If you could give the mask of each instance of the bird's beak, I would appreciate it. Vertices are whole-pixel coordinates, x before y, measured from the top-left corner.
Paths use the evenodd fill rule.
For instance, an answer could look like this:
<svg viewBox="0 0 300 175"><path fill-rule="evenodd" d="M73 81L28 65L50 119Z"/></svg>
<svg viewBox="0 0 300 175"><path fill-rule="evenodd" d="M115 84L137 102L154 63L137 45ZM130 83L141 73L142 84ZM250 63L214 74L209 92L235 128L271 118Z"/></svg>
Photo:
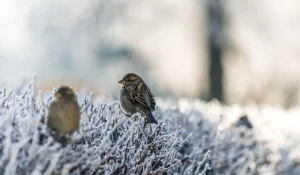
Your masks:
<svg viewBox="0 0 300 175"><path fill-rule="evenodd" d="M125 81L123 80L119 80L121 81L117 82L124 85L125 83Z"/></svg>
<svg viewBox="0 0 300 175"><path fill-rule="evenodd" d="M59 93L55 93L55 97L58 99L61 98L62 95Z"/></svg>
<svg viewBox="0 0 300 175"><path fill-rule="evenodd" d="M67 89L66 94L71 95L74 93L70 90L68 90Z"/></svg>

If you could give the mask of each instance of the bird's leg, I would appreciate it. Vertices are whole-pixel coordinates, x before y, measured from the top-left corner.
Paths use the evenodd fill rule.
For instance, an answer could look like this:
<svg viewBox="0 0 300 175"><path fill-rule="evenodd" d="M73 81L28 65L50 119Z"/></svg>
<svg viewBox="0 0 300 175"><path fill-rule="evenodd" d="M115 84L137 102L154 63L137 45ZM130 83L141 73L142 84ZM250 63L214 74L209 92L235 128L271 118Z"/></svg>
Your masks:
<svg viewBox="0 0 300 175"><path fill-rule="evenodd" d="M69 140L66 136L62 136L60 135L58 139L58 140L62 145L62 147L65 147L67 145Z"/></svg>

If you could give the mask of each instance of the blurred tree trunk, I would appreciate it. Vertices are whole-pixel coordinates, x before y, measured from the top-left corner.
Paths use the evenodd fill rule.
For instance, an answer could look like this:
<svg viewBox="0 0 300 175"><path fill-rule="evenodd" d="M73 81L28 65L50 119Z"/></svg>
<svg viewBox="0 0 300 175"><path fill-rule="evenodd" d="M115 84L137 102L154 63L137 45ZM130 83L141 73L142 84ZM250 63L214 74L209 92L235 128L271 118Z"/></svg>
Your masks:
<svg viewBox="0 0 300 175"><path fill-rule="evenodd" d="M209 61L209 99L211 99L216 98L222 102L224 101L223 92L223 73L222 60L224 39L223 30L224 30L223 26L224 18L222 1L220 0L207 0L207 10L208 8L207 16L208 38L208 47L209 53L208 51Z"/></svg>

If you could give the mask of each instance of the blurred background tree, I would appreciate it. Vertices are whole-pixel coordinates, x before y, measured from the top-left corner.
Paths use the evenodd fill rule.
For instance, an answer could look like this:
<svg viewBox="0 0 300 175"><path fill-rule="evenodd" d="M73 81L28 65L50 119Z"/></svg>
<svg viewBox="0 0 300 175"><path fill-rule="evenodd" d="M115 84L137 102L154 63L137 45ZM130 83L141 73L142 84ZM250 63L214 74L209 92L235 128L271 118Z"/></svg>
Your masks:
<svg viewBox="0 0 300 175"><path fill-rule="evenodd" d="M206 2L207 4L208 13L207 11L208 41L208 56L210 61L209 62L209 98L211 99L215 98L222 102L224 101L223 92L223 69L222 65L223 49L225 47L224 42L224 17L223 6L221 0L209 0Z"/></svg>
<svg viewBox="0 0 300 175"><path fill-rule="evenodd" d="M0 82L16 86L20 84L24 78L30 79L33 75L37 75L38 89L50 89L61 84L71 84L75 89L87 88L99 95L108 96L111 92L117 95L119 87L117 82L126 72L135 72L143 76L155 95L165 97L185 97L207 99L216 98L227 104L255 102L281 105L288 107L299 103L300 61L299 57L300 43L300 3L296 0L280 0L275 3L271 1L250 0L246 1L232 0L221 1L215 0L208 1L186 0L163 0L159 1L147 0L140 1L134 0L127 1L79 0L68 1L50 0L39 1L31 0L27 1L0 1L0 8Z"/></svg>

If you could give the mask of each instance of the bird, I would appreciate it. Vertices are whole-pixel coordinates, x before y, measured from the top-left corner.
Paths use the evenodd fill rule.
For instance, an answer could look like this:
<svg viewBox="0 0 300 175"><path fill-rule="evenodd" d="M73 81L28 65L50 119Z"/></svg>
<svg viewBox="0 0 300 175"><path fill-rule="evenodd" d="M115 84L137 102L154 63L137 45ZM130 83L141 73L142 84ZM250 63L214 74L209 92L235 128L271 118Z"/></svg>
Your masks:
<svg viewBox="0 0 300 175"><path fill-rule="evenodd" d="M146 116L146 123L153 123L157 124L157 122L154 117L152 113L155 109L156 103L154 97L149 88L146 84L141 77L136 74L132 73L127 73L118 83L122 84L120 91L120 103L121 107L125 113L131 115L135 113L140 112L145 118Z"/></svg>
<svg viewBox="0 0 300 175"><path fill-rule="evenodd" d="M66 86L62 86L58 88L58 89L55 93L56 100L55 100L50 104L49 108L47 124L49 128L53 131L57 132L60 136L64 137L71 134L79 128L80 118L80 108L76 98L75 95L74 91L70 88Z"/></svg>

